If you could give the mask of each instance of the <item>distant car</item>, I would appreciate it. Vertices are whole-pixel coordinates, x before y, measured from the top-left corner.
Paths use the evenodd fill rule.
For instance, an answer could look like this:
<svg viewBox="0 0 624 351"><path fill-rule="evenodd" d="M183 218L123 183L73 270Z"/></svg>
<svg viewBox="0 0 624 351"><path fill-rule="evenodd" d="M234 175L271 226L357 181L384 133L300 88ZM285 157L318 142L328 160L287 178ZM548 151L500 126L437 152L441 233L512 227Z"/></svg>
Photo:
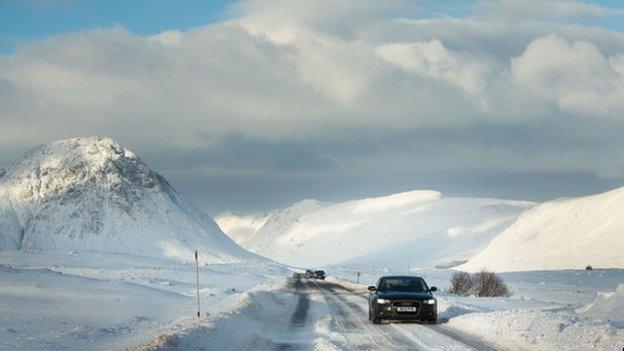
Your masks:
<svg viewBox="0 0 624 351"><path fill-rule="evenodd" d="M306 271L304 275L305 278L309 279L313 279L315 276L315 272L313 270L309 269L307 270Z"/></svg>
<svg viewBox="0 0 624 351"><path fill-rule="evenodd" d="M321 270L316 270L314 273L314 278L317 279L324 280L326 276L325 275L325 271Z"/></svg>
<svg viewBox="0 0 624 351"><path fill-rule="evenodd" d="M369 320L375 324L379 324L383 320L414 320L426 322L433 324L437 323L437 302L432 293L438 290L436 287L429 287L423 278L414 276L385 276L380 278L375 286L369 286Z"/></svg>

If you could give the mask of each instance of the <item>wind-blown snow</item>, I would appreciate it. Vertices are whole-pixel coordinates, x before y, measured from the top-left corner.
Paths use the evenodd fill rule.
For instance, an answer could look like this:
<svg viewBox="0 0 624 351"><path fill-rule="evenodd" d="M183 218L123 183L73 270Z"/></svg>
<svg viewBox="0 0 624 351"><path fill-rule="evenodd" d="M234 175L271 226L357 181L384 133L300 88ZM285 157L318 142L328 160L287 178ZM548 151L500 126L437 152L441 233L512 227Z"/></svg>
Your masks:
<svg viewBox="0 0 624 351"><path fill-rule="evenodd" d="M459 259L467 259L487 244L490 239L515 220L520 213L533 205L527 202L477 198L447 198L437 191L417 190L383 197L363 199L335 204L324 204L310 199L273 213L266 219L266 223L241 244L247 249L281 262L297 266L351 265L355 266L404 267L409 263L413 266L430 266Z"/></svg>
<svg viewBox="0 0 624 351"><path fill-rule="evenodd" d="M516 222L497 237L481 252L459 269L478 270L482 268L499 271L510 271L556 269L582 269L588 265L603 268L624 268L624 187L615 190L592 196L557 200L544 203L524 213Z"/></svg>
<svg viewBox="0 0 624 351"><path fill-rule="evenodd" d="M164 178L153 171L136 155L108 138L90 137L58 141L29 151L21 158L0 173L0 251L10 250L29 251L60 251L87 250L186 259L191 259L193 250L199 250L207 262L229 262L256 256L242 249L221 232L212 219L199 211L179 196Z"/></svg>

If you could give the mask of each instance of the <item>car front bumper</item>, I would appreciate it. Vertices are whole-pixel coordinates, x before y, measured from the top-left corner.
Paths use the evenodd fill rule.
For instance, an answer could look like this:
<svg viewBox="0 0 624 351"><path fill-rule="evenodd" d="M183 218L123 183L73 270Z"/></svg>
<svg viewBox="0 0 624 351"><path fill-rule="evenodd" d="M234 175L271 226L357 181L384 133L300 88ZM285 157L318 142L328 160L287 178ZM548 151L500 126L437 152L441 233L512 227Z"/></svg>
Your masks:
<svg viewBox="0 0 624 351"><path fill-rule="evenodd" d="M437 318L437 304L431 305L420 303L416 312L398 312L396 307L391 304L383 305L377 305L376 311L375 315L380 319L395 320L431 320Z"/></svg>

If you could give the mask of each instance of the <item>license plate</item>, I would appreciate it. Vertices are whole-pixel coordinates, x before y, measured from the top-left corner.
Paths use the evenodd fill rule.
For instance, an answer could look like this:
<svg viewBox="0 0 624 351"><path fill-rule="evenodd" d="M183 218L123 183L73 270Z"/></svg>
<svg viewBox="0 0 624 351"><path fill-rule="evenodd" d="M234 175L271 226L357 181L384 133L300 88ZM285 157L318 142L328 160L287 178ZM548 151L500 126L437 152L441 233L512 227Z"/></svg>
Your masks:
<svg viewBox="0 0 624 351"><path fill-rule="evenodd" d="M397 312L416 312L416 307L397 307Z"/></svg>

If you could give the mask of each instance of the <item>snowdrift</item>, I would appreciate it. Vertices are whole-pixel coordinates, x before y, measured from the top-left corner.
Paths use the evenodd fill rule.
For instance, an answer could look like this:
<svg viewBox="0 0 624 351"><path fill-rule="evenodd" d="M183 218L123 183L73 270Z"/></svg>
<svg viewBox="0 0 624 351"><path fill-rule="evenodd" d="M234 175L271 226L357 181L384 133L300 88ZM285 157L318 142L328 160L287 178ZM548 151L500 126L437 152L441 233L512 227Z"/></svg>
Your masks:
<svg viewBox="0 0 624 351"><path fill-rule="evenodd" d="M164 178L153 171L136 155L108 138L90 137L58 141L33 149L0 173L0 250L36 252L87 250L170 258L191 259L193 250L199 250L206 261L215 262L231 262L257 257L238 246L220 230L213 220L196 209L179 195Z"/></svg>
<svg viewBox="0 0 624 351"><path fill-rule="evenodd" d="M624 187L605 193L586 197L556 200L544 203L526 212L513 224L491 242L486 248L467 263L457 268L473 271L483 268L498 271L518 271L552 269L583 269L588 265L598 268L624 268L624 203Z"/></svg>
<svg viewBox="0 0 624 351"><path fill-rule="evenodd" d="M612 292L599 292L596 298L593 302L582 308L579 311L582 315L611 322L621 328L624 328L624 282L623 284L619 284L616 290Z"/></svg>
<svg viewBox="0 0 624 351"><path fill-rule="evenodd" d="M259 229L247 232L244 240L239 241L245 248L280 262L302 267L314 267L336 265L407 268L408 263L413 267L426 267L461 259L467 259L487 244L489 240L513 222L521 212L530 207L533 203L526 202L479 198L447 198L437 191L425 190L416 190L383 197L363 199L335 204L326 204L313 200L306 200L290 207L270 214ZM238 227L231 222L233 217L216 217L219 223L229 220L227 227L231 229ZM249 219L241 217L241 223L248 223Z"/></svg>

